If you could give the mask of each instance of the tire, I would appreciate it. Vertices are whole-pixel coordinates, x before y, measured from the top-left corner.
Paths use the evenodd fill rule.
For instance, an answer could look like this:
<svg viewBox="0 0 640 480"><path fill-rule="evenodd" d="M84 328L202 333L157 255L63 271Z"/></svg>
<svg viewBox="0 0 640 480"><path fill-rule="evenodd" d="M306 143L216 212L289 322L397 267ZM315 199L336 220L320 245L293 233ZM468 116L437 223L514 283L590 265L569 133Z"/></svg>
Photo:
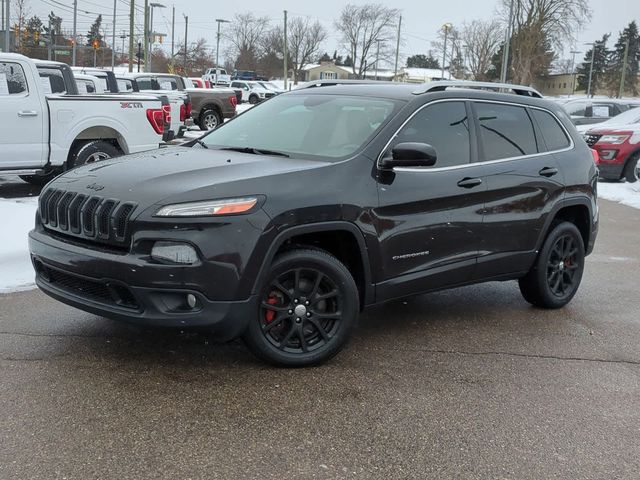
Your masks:
<svg viewBox="0 0 640 480"><path fill-rule="evenodd" d="M201 114L199 118L199 125L200 129L204 131L208 131L217 128L222 122L220 114L216 110L212 109L205 109Z"/></svg>
<svg viewBox="0 0 640 480"><path fill-rule="evenodd" d="M533 267L523 278L519 279L520 290L526 301L537 307L552 309L560 308L569 303L577 291L580 284L584 269L585 253L584 243L580 232L574 224L569 222L562 222L553 226L542 247Z"/></svg>
<svg viewBox="0 0 640 480"><path fill-rule="evenodd" d="M68 167L69 169L78 167L87 164L116 157L122 155L122 152L116 148L113 144L100 140L93 140L80 144L76 149L69 160Z"/></svg>
<svg viewBox="0 0 640 480"><path fill-rule="evenodd" d="M347 342L357 322L359 311L359 293L354 280L348 269L337 259L325 251L308 249L295 249L279 255L272 264L259 295L260 299L255 316L251 318L243 338L247 346L255 356L271 364L284 367L307 367L326 361L338 353Z"/></svg>
<svg viewBox="0 0 640 480"><path fill-rule="evenodd" d="M251 95L249 98L249 103L252 105L254 105L258 103L259 101L259 97L255 95Z"/></svg>
<svg viewBox="0 0 640 480"><path fill-rule="evenodd" d="M624 171L623 175L627 182L634 183L640 180L640 167L639 163L640 157L640 153L637 153L628 160L626 165Z"/></svg>

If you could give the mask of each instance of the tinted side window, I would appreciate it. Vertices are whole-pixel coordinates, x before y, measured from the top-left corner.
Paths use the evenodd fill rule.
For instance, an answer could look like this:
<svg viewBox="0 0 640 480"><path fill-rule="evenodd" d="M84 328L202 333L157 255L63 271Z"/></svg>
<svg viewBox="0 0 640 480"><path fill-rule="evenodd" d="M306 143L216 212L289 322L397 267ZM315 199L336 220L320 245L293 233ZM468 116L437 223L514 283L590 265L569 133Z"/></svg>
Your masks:
<svg viewBox="0 0 640 480"><path fill-rule="evenodd" d="M27 92L27 84L23 69L18 63L0 63L0 95L11 95L25 93Z"/></svg>
<svg viewBox="0 0 640 480"><path fill-rule="evenodd" d="M158 77L157 80L160 86L160 90L177 90L178 88L177 80L175 78L169 77Z"/></svg>
<svg viewBox="0 0 640 480"><path fill-rule="evenodd" d="M480 129L480 136L484 150L484 160L495 160L523 156L537 153L537 147L535 133L532 122L525 108L515 106L486 103L475 103Z"/></svg>
<svg viewBox="0 0 640 480"><path fill-rule="evenodd" d="M147 78L143 77L141 78L137 78L136 80L138 84L140 90L152 90L153 88L151 78Z"/></svg>
<svg viewBox="0 0 640 480"><path fill-rule="evenodd" d="M392 143L391 147L404 142L417 142L429 144L435 148L437 155L436 167L443 167L466 164L470 162L470 142L467 113L464 102L443 102L428 106L419 111L401 130Z"/></svg>
<svg viewBox="0 0 640 480"><path fill-rule="evenodd" d="M570 141L564 130L554 116L547 112L540 110L532 109L532 114L541 132L547 147L547 151L561 150L570 146Z"/></svg>

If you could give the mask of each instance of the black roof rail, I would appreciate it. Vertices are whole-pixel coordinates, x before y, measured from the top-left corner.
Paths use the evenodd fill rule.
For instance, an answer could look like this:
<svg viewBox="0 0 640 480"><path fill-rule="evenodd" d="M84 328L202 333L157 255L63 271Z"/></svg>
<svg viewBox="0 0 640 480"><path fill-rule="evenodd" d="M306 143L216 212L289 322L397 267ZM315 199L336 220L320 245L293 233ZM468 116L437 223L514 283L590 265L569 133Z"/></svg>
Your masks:
<svg viewBox="0 0 640 480"><path fill-rule="evenodd" d="M298 89L303 89L320 87L342 85L372 85L370 84L379 85L402 85L402 83L389 81L367 80L338 79L323 79L321 80L309 81L298 87Z"/></svg>
<svg viewBox="0 0 640 480"><path fill-rule="evenodd" d="M449 88L479 89L512 92L519 95L537 98L544 98L535 88L513 84L486 82L448 80L441 80L425 83L413 92L416 95L434 92L443 91Z"/></svg>

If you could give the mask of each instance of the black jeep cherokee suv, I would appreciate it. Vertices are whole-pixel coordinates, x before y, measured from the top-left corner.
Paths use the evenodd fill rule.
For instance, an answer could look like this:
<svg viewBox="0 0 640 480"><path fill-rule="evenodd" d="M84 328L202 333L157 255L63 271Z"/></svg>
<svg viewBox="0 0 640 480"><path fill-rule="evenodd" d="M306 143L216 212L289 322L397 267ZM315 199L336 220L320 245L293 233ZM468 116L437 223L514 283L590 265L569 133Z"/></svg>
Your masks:
<svg viewBox="0 0 640 480"><path fill-rule="evenodd" d="M523 87L485 85L468 82L438 82L421 86L397 85L321 85L280 95L248 111L190 145L117 158L71 170L48 184L42 193L35 228L30 234L30 248L39 288L57 300L104 317L161 326L206 326L224 340L242 336L251 350L261 358L279 365L300 366L318 363L336 354L350 337L360 310L374 303L440 289L493 280L517 280L526 301L544 308L560 308L574 297L583 273L585 256L592 251L599 223L596 196L597 171L590 151L561 107L539 98L536 91Z"/></svg>

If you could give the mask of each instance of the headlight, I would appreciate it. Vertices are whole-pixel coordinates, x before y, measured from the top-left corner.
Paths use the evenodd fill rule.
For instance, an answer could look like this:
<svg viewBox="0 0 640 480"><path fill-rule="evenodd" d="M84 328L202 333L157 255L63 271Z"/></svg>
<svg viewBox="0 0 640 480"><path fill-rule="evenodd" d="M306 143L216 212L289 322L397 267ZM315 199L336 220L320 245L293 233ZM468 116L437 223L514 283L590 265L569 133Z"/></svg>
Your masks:
<svg viewBox="0 0 640 480"><path fill-rule="evenodd" d="M157 241L153 246L151 253L151 257L157 260L172 262L170 263L189 265L198 262L198 256L196 250L191 245L179 242Z"/></svg>
<svg viewBox="0 0 640 480"><path fill-rule="evenodd" d="M630 138L630 135L603 135L599 140L597 143L601 143L618 145L623 143Z"/></svg>
<svg viewBox="0 0 640 480"><path fill-rule="evenodd" d="M247 212L253 208L257 203L258 199L254 197L240 198L220 200L214 200L168 205L159 209L155 216L162 217L193 217L214 216L238 214Z"/></svg>

